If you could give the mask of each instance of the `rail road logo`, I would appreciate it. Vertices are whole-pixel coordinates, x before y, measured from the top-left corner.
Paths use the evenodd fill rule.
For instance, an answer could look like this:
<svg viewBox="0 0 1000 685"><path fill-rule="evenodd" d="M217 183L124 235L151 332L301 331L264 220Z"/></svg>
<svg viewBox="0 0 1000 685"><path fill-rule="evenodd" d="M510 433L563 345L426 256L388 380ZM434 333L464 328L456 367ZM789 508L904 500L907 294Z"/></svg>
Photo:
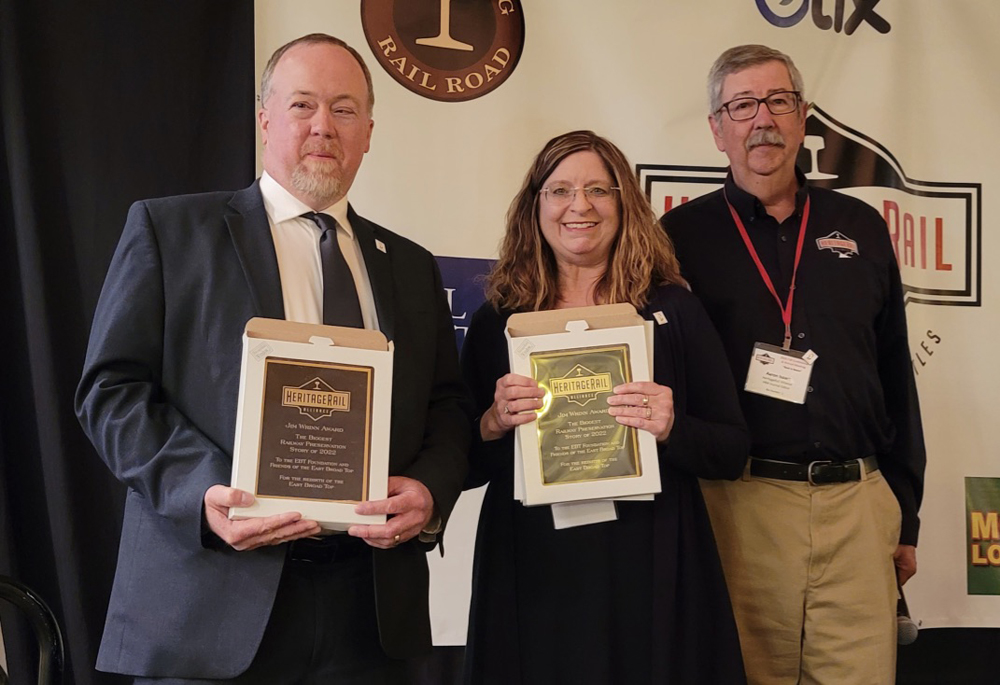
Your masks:
<svg viewBox="0 0 1000 685"><path fill-rule="evenodd" d="M766 352L761 352L755 356L756 361L761 364L766 366L775 363L773 356Z"/></svg>
<svg viewBox="0 0 1000 685"><path fill-rule="evenodd" d="M849 258L858 255L857 243L838 231L834 231L830 235L816 240L818 249L823 250L829 250L835 253L841 258Z"/></svg>
<svg viewBox="0 0 1000 685"><path fill-rule="evenodd" d="M320 378L314 378L298 387L282 386L282 406L297 408L301 414L315 420L330 416L337 411L346 412L350 411L351 399L350 392L336 390Z"/></svg>
<svg viewBox="0 0 1000 685"><path fill-rule="evenodd" d="M981 306L981 184L919 181L907 177L895 157L883 146L865 135L842 124L813 104L807 116L805 141L796 162L813 186L832 189L860 199L875 208L885 219L901 273L906 301L932 305ZM639 164L636 169L646 193L658 215L682 203L722 187L728 170L724 167ZM841 240L834 234L821 240ZM836 243L843 250L848 245Z"/></svg>
<svg viewBox="0 0 1000 685"><path fill-rule="evenodd" d="M1000 595L1000 519L997 514L1000 509L1000 478L965 477L966 498L967 560L967 592L971 595Z"/></svg>
<svg viewBox="0 0 1000 685"><path fill-rule="evenodd" d="M596 373L582 365L578 364L562 377L550 379L550 389L553 397L564 397L568 402L583 406L596 399L598 395L612 392L613 383L611 373Z"/></svg>
<svg viewBox="0 0 1000 685"><path fill-rule="evenodd" d="M382 68L399 83L416 94L438 101L457 102L475 99L493 91L508 79L516 67L523 50L525 31L521 0L361 0L362 25L369 46Z"/></svg>
<svg viewBox="0 0 1000 685"><path fill-rule="evenodd" d="M796 25L804 19L811 8L811 18L814 25L821 30L833 29L835 33L853 34L861 25L866 24L879 33L886 34L892 29L889 22L874 10L881 0L853 0L853 5L848 13L847 0L760 0L755 0L759 12L769 23L780 28L788 28Z"/></svg>

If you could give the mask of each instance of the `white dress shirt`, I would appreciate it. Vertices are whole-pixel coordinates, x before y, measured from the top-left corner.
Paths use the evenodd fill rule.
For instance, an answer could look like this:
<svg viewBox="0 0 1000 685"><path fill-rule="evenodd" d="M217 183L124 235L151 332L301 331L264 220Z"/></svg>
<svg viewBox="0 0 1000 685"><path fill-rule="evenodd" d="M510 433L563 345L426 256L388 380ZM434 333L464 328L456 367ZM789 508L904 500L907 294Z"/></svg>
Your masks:
<svg viewBox="0 0 1000 685"><path fill-rule="evenodd" d="M264 172L260 180L260 188L277 257L286 320L317 324L323 323L323 288L322 265L319 243L322 231L316 222L301 216L312 210ZM346 196L333 205L320 211L333 217L338 223L337 235L338 243L352 274L358 293L365 329L379 330L372 288L361 251L347 217L348 201Z"/></svg>

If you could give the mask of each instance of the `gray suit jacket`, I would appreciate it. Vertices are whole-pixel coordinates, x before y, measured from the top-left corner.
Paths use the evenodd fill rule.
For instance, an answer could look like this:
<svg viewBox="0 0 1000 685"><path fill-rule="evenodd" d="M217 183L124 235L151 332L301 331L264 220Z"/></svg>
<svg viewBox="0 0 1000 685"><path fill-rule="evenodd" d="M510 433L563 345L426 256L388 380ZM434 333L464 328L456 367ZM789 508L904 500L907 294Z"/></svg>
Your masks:
<svg viewBox="0 0 1000 685"><path fill-rule="evenodd" d="M246 670L255 654L270 614L285 557L285 545L238 553L203 531L203 494L212 484L229 484L244 324L253 316L284 318L279 272L261 195L256 183L244 190L148 200L132 206L97 308L76 407L79 419L104 461L128 489L117 571L97 665L100 670L151 677L228 678ZM471 424L458 368L452 322L434 258L420 246L350 212L350 220L366 261L381 329L395 345L390 474L413 477L427 485L445 522L460 492L465 472ZM430 649L426 558L422 547L413 542L373 554L381 640L388 655L399 658Z"/></svg>

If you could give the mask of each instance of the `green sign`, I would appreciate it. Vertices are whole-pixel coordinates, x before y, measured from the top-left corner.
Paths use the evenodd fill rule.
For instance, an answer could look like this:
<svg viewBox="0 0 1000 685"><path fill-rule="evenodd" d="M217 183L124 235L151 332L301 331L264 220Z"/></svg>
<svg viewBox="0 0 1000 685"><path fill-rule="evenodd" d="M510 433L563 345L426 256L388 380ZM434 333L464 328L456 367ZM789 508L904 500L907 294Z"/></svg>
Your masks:
<svg viewBox="0 0 1000 685"><path fill-rule="evenodd" d="M966 508L968 588L968 595L1000 595L1000 513L1000 478L988 478L966 477L965 481L966 487Z"/></svg>

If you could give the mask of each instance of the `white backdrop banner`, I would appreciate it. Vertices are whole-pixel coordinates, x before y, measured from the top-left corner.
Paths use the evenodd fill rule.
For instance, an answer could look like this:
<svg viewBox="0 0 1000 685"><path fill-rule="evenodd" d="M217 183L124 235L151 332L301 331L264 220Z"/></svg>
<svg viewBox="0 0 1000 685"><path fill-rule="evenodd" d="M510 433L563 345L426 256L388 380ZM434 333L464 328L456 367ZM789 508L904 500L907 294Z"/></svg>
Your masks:
<svg viewBox="0 0 1000 685"><path fill-rule="evenodd" d="M1000 3L987 0L698 0L255 0L257 75L273 50L299 35L318 31L341 37L361 52L372 71L377 102L372 146L350 195L358 212L415 240L439 256L459 338L483 295L475 279L495 256L507 208L535 153L554 135L583 127L610 138L629 155L657 213L718 187L725 173L726 157L715 148L707 122L706 72L724 49L742 43L764 43L792 55L803 74L811 108L799 164L812 182L861 198L884 216L898 256L906 291L911 350L921 401L928 457L917 575L907 587L908 606L925 627L1000 627L1000 415L997 410L1000 365L992 357L1000 332L998 280L988 266L1000 260L997 241L1000 81L993 72L1000 61ZM435 641L442 645L464 645L476 521L482 492L465 493L448 526L447 557L430 554Z"/></svg>

